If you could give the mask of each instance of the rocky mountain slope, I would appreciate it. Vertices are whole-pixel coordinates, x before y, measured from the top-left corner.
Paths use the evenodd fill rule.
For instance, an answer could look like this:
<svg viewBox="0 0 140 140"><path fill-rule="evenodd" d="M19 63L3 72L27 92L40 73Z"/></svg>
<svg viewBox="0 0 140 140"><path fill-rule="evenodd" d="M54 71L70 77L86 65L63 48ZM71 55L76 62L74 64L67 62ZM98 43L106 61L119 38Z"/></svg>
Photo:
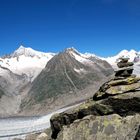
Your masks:
<svg viewBox="0 0 140 140"><path fill-rule="evenodd" d="M106 81L109 77L109 76L113 74L113 70L109 64L107 62L100 59L96 57L88 57L85 55L81 54L78 52L73 48L69 48L55 56L48 62L45 68L34 81L33 80L32 86L27 96L24 100L21 106L23 112L21 113L30 115L31 114L37 114L49 112L55 109L57 109L64 106L84 100L88 98L93 94L93 90L95 90L96 91L99 87L99 85Z"/></svg>
<svg viewBox="0 0 140 140"><path fill-rule="evenodd" d="M12 71L7 68L0 66L0 87L1 91L0 104L1 109L0 110L0 116L8 116L12 114L16 114L18 111L19 107L21 103L22 95L23 91L26 92L26 91L30 85L30 81L29 81L27 76L23 74L21 75L16 74L12 72Z"/></svg>
<svg viewBox="0 0 140 140"><path fill-rule="evenodd" d="M116 72L114 77L110 80L102 85L98 91L93 95L93 99L89 99L84 103L77 107L69 110L62 113L56 114L50 120L51 124L51 128L43 132L44 133L34 135L34 139L40 138L48 140L106 140L139 140L140 138L140 82L140 78L133 74L132 75L133 70L132 63L128 62L128 58L121 58L117 64L119 68ZM28 140L29 137L26 137L26 140Z"/></svg>

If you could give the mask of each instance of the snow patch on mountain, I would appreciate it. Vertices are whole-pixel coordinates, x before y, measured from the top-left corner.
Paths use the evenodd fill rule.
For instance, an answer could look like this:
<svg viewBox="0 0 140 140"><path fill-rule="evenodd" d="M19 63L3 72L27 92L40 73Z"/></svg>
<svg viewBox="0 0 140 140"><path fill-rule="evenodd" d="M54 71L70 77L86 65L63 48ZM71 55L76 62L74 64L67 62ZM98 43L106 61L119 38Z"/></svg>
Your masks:
<svg viewBox="0 0 140 140"><path fill-rule="evenodd" d="M82 68L78 69L74 68L74 71L80 74L83 74L88 72L86 70Z"/></svg>
<svg viewBox="0 0 140 140"><path fill-rule="evenodd" d="M73 48L70 48L66 49L67 54L68 53L75 59L81 63L85 64L90 65L94 62L89 59L91 56L90 54L90 56L86 54L83 54L77 51L77 50Z"/></svg>
<svg viewBox="0 0 140 140"><path fill-rule="evenodd" d="M85 56L84 57L88 58L88 59L92 57L96 58L94 59L99 59L100 57L94 54L86 52L87 53L81 54Z"/></svg>
<svg viewBox="0 0 140 140"><path fill-rule="evenodd" d="M87 60L87 59L82 56L77 54L73 52L71 52L71 55L78 61L82 63L83 63L89 60Z"/></svg>

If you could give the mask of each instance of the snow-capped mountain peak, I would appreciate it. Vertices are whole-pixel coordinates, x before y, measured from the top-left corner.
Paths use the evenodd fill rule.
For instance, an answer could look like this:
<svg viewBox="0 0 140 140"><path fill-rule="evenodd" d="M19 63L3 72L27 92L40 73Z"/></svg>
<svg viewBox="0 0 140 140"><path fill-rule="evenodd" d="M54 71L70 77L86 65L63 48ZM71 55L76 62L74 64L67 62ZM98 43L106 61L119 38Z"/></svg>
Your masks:
<svg viewBox="0 0 140 140"><path fill-rule="evenodd" d="M134 51L136 50L131 49L130 51L126 50L123 50L115 56L105 58L101 58L103 59L110 63L112 65L116 65L116 64L120 57L121 58L122 57L129 58L129 61L134 62L136 62L140 60L140 52Z"/></svg>
<svg viewBox="0 0 140 140"><path fill-rule="evenodd" d="M131 60L131 58L136 56L138 54L135 50L131 49L130 51L126 50L122 50L117 56L122 57L129 57Z"/></svg>
<svg viewBox="0 0 140 140"><path fill-rule="evenodd" d="M28 47L28 48L25 47L21 45L16 51L13 51L15 52L11 54L11 57L18 57L22 55L26 56L27 57L36 57L34 56L39 57L46 57L44 56L48 57L48 55L53 55L53 53L46 53L34 50L33 49Z"/></svg>
<svg viewBox="0 0 140 140"><path fill-rule="evenodd" d="M34 50L31 48L27 48L21 45L21 46L10 55L10 57L0 58L0 66L5 67L3 68L8 68L10 70L14 73L18 74L19 75L26 74L31 80L32 81L41 71L46 65L49 60L56 54L52 53L47 53L41 52Z"/></svg>
<svg viewBox="0 0 140 140"><path fill-rule="evenodd" d="M79 55L81 54L77 51L79 50L77 50L73 47L69 48L68 48L64 51L67 53L75 53Z"/></svg>
<svg viewBox="0 0 140 140"><path fill-rule="evenodd" d="M86 52L85 54L84 52L84 56L89 59L93 59L92 58L99 60L97 59L100 59L100 57L92 53L90 53Z"/></svg>
<svg viewBox="0 0 140 140"><path fill-rule="evenodd" d="M20 45L19 49L18 47L19 51L21 49L25 49L27 48L22 45Z"/></svg>
<svg viewBox="0 0 140 140"><path fill-rule="evenodd" d="M125 55L130 51L127 50L123 50L121 51L116 55L121 56Z"/></svg>

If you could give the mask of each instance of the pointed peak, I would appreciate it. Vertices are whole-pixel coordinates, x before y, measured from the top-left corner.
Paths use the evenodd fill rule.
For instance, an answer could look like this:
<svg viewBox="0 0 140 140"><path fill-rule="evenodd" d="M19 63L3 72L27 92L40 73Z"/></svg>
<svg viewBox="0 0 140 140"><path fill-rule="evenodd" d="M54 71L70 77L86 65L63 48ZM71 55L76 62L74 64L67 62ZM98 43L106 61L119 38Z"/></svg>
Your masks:
<svg viewBox="0 0 140 140"><path fill-rule="evenodd" d="M18 55L22 55L27 53L28 52L32 51L34 49L23 47L25 46L21 45L20 46L16 51L15 49L14 54Z"/></svg>
<svg viewBox="0 0 140 140"><path fill-rule="evenodd" d="M39 58L44 57L50 57L55 55L55 53L51 53L51 52L48 53L37 51L29 47L25 47L22 45L9 56L14 57L18 57L22 55L28 57L35 57L35 56Z"/></svg>
<svg viewBox="0 0 140 140"><path fill-rule="evenodd" d="M23 49L26 48L22 45L19 45L21 46L17 49Z"/></svg>
<svg viewBox="0 0 140 140"><path fill-rule="evenodd" d="M34 49L27 47L29 48L22 46L24 45L20 45L20 46L16 51L15 49L14 53L10 56L15 57L22 55L29 56L33 56L37 54L37 51L33 50Z"/></svg>
<svg viewBox="0 0 140 140"><path fill-rule="evenodd" d="M25 47L22 45L20 45L18 49L15 51L19 50L23 50L28 49L30 48Z"/></svg>
<svg viewBox="0 0 140 140"><path fill-rule="evenodd" d="M137 54L138 52L132 49L128 52L130 53Z"/></svg>
<svg viewBox="0 0 140 140"><path fill-rule="evenodd" d="M126 50L123 50L119 52L119 55L124 55L128 53L130 51Z"/></svg>
<svg viewBox="0 0 140 140"><path fill-rule="evenodd" d="M66 48L65 51L74 51L79 52L73 47L69 48Z"/></svg>
<svg viewBox="0 0 140 140"><path fill-rule="evenodd" d="M64 52L68 53L72 54L70 53L76 53L74 54L80 55L80 51L79 53L78 50L77 50L73 47L69 48L66 48Z"/></svg>

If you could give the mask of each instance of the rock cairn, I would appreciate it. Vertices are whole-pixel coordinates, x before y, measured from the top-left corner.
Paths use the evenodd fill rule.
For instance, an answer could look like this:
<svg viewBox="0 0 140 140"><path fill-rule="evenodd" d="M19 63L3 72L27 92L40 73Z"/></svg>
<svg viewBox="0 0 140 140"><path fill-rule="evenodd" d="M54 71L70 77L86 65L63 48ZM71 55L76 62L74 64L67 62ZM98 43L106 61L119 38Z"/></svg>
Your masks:
<svg viewBox="0 0 140 140"><path fill-rule="evenodd" d="M128 62L129 58L120 58L120 62L117 63L117 65L119 68L119 70L117 70L115 75L117 79L118 78L121 78L122 76L122 79L127 77L131 76L131 75L133 71L133 62Z"/></svg>
<svg viewBox="0 0 140 140"><path fill-rule="evenodd" d="M106 98L106 97L115 95L125 93L132 91L134 91L140 88L140 77L135 76L137 75L132 74L133 72L133 64L134 66L133 62L128 62L129 58L120 58L120 60L117 64L118 68L119 69L115 71L115 78L112 80L108 82L101 86L99 90L93 97L94 100L97 100L102 98Z"/></svg>

